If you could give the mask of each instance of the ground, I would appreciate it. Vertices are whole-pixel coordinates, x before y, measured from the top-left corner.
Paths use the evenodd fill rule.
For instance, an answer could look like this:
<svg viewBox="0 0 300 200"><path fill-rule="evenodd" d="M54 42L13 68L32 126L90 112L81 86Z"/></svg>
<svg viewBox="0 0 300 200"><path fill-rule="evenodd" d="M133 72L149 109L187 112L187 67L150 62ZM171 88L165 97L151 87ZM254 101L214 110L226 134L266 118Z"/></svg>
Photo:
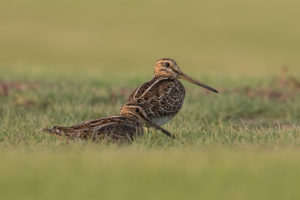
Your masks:
<svg viewBox="0 0 300 200"><path fill-rule="evenodd" d="M2 0L0 4L0 166L0 199L217 199L299 199L300 165L300 59L300 27L295 25L300 16L298 0L274 1L258 0L242 2L234 0L224 2L208 1L121 1L114 2L74 1L30 1ZM154 62L161 57L173 57L184 72L220 90L219 94L209 93L198 87L183 81L187 91L183 108L177 116L163 127L177 136L173 140L154 130L135 140L133 144L123 145L87 142L56 137L40 132L41 128L57 125L71 125L85 120L117 114L121 105L136 86L152 78Z"/></svg>

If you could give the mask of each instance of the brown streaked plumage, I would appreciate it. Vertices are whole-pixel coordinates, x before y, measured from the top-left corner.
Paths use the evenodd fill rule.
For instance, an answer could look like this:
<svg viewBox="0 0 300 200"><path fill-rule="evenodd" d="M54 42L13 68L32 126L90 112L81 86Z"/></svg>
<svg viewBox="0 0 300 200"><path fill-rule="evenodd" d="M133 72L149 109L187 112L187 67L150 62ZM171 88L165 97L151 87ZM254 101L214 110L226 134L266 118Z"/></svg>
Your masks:
<svg viewBox="0 0 300 200"><path fill-rule="evenodd" d="M185 96L185 90L182 84L178 79L183 79L214 92L218 94L218 91L205 84L190 77L182 72L174 59L168 58L162 58L157 61L154 68L154 73L155 75L153 79L143 84L134 90L130 96L124 106L137 103L143 106L145 110L147 118L159 126L164 124L174 117L178 113L182 106Z"/></svg>
<svg viewBox="0 0 300 200"><path fill-rule="evenodd" d="M43 129L42 131L57 135L63 136L63 135L71 138L90 139L95 140L104 139L126 141L133 141L134 136L143 135L143 124L147 124L149 126L161 131L165 134L173 138L175 137L168 132L168 131L162 128L148 120L145 114L144 108L139 105L134 104L130 105L124 106L119 116L112 116L88 121L69 127L63 127L55 126L49 129Z"/></svg>

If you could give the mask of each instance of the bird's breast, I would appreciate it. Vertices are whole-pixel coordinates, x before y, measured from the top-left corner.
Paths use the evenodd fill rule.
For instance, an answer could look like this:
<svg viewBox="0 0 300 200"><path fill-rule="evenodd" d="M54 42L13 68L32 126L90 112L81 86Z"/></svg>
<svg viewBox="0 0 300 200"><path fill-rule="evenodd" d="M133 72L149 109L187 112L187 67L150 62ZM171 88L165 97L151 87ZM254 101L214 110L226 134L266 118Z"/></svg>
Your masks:
<svg viewBox="0 0 300 200"><path fill-rule="evenodd" d="M160 117L156 117L151 120L152 122L160 126L163 125L169 121L174 117L173 115L169 115L169 116Z"/></svg>

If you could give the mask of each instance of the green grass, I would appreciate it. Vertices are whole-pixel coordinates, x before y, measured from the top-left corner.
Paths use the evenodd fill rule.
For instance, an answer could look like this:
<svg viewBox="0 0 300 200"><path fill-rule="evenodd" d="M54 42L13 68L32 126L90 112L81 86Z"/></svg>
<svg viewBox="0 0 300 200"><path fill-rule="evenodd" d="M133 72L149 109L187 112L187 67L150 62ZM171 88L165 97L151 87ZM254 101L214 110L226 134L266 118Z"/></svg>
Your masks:
<svg viewBox="0 0 300 200"><path fill-rule="evenodd" d="M300 163L300 80L300 27L295 25L300 17L298 0L244 1L230 0L225 2L209 1L111 1L33 1L1 0L0 6L0 199L196 199L299 199ZM184 72L220 90L220 94L205 93L202 89L184 82L187 92L183 108L179 114L163 127L177 136L174 141L159 132L150 129L150 133L138 138L131 144L122 145L86 142L77 140L71 141L54 137L40 132L41 128L57 125L71 125L89 119L118 114L120 106L134 88L152 77L154 62L161 57L174 57ZM281 69L286 66L287 72ZM3 86L8 86L7 92Z"/></svg>
<svg viewBox="0 0 300 200"><path fill-rule="evenodd" d="M204 150L200 148L185 149L149 150L142 149L135 146L123 148L107 148L101 147L73 149L66 153L60 154L62 149L46 152L25 153L20 156L20 151L7 154L1 158L6 160L6 165L1 165L1 196L6 197L28 199L81 199L85 198L94 199L187 199L199 199L199 197L206 199L297 199L299 195L298 190L300 161L298 152L293 149L283 150L239 149L224 149L208 148Z"/></svg>

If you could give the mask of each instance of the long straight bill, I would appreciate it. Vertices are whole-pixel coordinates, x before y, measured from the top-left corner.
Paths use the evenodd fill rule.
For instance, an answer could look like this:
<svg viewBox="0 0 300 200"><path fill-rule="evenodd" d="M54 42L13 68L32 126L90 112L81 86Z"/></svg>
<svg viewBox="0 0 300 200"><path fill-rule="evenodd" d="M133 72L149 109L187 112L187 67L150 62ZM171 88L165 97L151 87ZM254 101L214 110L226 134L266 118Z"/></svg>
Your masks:
<svg viewBox="0 0 300 200"><path fill-rule="evenodd" d="M176 137L174 136L168 131L159 126L144 118L145 122L150 126L158 130L159 130L168 136L174 139Z"/></svg>
<svg viewBox="0 0 300 200"><path fill-rule="evenodd" d="M197 85L207 89L216 93L217 93L219 92L215 89L199 81L194 79L183 73L182 73L177 77L183 79Z"/></svg>

